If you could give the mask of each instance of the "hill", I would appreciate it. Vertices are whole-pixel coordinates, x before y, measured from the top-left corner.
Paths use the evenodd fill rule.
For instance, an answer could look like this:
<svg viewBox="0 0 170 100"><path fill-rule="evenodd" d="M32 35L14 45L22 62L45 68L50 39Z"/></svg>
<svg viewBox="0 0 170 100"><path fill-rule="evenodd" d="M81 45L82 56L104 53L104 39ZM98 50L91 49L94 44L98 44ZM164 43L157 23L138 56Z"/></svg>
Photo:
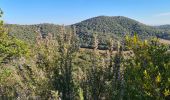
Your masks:
<svg viewBox="0 0 170 100"><path fill-rule="evenodd" d="M136 32L140 38L144 39L153 37L166 38L170 35L167 31L165 36L164 32L165 34L165 31L160 29L156 27L146 25L137 21L126 17L120 16L112 16L114 17L106 16L99 16L97 17L91 18L75 24L73 24L76 28L77 29L77 33L83 42L84 44L82 45L87 46L85 45L90 44L91 39L90 38L94 32L95 33L98 34L98 37L100 41L99 45L104 45L106 44L106 40L108 40L108 38L112 37L116 40L119 39L119 40L123 37L128 34L129 35L134 35Z"/></svg>
<svg viewBox="0 0 170 100"><path fill-rule="evenodd" d="M170 40L170 34L169 36L170 30L170 25L159 25L161 26L156 26L154 27L164 32L161 33L163 34L158 34L162 36L159 36L164 39L166 39Z"/></svg>
<svg viewBox="0 0 170 100"><path fill-rule="evenodd" d="M140 38L144 39L152 37L157 37L165 39L170 39L170 31L166 29L169 27L167 26L156 26L158 27L153 26L149 26L132 19L126 17L120 16L116 16L112 17L108 16L100 16L92 18L91 18L75 24L66 26L66 27L75 26L77 35L78 35L82 47L91 47L92 43L93 36L92 36L94 33L97 34L99 41L99 47L103 48L107 48L106 46L108 38L113 38L115 41L120 40L126 35L132 35L136 33L138 34ZM51 34L55 35L59 32L60 28L60 25L50 24L44 24L26 25L22 25L10 24L6 24L8 25L4 25L8 28L9 35L10 34L23 40L27 41L31 43L34 43L36 35L37 33L36 32L38 29L43 36L44 36L48 33L53 33Z"/></svg>
<svg viewBox="0 0 170 100"><path fill-rule="evenodd" d="M137 21L126 17L120 16L111 17L107 16L99 16L97 17L91 18L83 21L79 23L73 24L75 25L77 29L79 34L86 33L95 32L99 32L105 34L111 33L116 35L119 36L123 36L123 35L127 34L134 35L132 34L136 33L142 37L145 38L149 36L156 36L157 34L161 34L162 32L161 30L155 27L149 26L141 23Z"/></svg>
<svg viewBox="0 0 170 100"><path fill-rule="evenodd" d="M38 31L42 34L43 38L47 33L52 33L54 35L58 33L60 26L58 25L50 24L46 23L44 24L40 24L28 25L24 25L10 24L6 24L5 26L8 30L9 34L16 37L20 39L28 42L33 43L35 42L36 34L37 36L37 31Z"/></svg>
<svg viewBox="0 0 170 100"><path fill-rule="evenodd" d="M168 25L166 25L154 26L157 28L163 30L168 30L166 31L170 30L170 25L166 24Z"/></svg>

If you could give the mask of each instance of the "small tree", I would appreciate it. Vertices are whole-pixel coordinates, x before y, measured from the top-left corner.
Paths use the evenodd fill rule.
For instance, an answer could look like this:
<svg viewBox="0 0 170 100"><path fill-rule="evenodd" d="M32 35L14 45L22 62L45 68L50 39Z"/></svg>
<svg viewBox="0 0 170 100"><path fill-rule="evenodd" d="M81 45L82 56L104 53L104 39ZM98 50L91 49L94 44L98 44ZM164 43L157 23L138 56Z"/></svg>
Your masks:
<svg viewBox="0 0 170 100"><path fill-rule="evenodd" d="M17 84L19 84L18 79L17 80L14 76L16 75L14 69L18 68L19 64L20 64L19 60L23 57L24 57L28 56L29 52L29 46L25 43L24 42L19 40L14 37L8 35L7 31L4 27L3 25L3 21L1 19L0 22L0 74L0 94L2 98L2 99L9 98L17 97L18 92L19 93ZM0 17L2 16L2 12L0 9ZM12 65L9 64L13 63L12 64Z"/></svg>
<svg viewBox="0 0 170 100"><path fill-rule="evenodd" d="M126 98L133 99L131 98L138 99L142 99L146 98L151 99L158 99L156 100L164 99L169 93L167 92L170 85L169 84L169 76L170 70L168 66L170 66L170 57L168 53L165 52L167 52L167 48L166 46L159 43L158 39L156 39L156 38L149 41L145 40L146 41L141 41L138 37L136 34L133 38L126 37L126 41L128 49L133 51L134 55L134 56L127 60L126 65L125 77L126 85Z"/></svg>
<svg viewBox="0 0 170 100"><path fill-rule="evenodd" d="M71 100L75 98L75 95L78 90L76 90L73 78L73 71L74 67L73 64L73 60L76 56L77 52L79 49L79 45L76 34L75 30L71 31L73 30L66 31L64 27L65 26L61 27L61 31L57 39L58 43L58 47L59 59L58 58L56 68L54 74L55 74L54 78L55 80L54 84L56 89L59 90L59 94L60 93L63 100Z"/></svg>

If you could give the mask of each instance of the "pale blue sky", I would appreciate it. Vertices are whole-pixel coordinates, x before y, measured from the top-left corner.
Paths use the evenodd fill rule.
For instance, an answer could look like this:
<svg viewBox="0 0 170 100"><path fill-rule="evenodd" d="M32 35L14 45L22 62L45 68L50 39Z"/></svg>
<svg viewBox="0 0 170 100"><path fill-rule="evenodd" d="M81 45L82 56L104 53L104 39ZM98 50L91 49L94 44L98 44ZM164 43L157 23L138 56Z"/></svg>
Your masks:
<svg viewBox="0 0 170 100"><path fill-rule="evenodd" d="M170 24L170 0L0 0L0 7L4 12L4 14L3 19L4 19L6 23L25 24L47 23L62 24L66 24L66 25L75 23L86 19L89 18L102 15L111 16L125 16L139 21L143 23L151 25Z"/></svg>

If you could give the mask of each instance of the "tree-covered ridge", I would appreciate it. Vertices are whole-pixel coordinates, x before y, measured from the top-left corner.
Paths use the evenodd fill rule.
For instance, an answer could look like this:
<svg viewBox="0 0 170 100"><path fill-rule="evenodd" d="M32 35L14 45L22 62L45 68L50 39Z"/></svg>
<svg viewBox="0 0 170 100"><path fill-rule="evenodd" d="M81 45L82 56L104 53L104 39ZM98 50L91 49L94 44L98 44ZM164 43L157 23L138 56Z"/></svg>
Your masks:
<svg viewBox="0 0 170 100"><path fill-rule="evenodd" d="M149 37L150 36L157 36L157 34L161 34L162 32L162 31L154 27L146 25L132 19L126 17L120 16L111 17L107 16L98 16L100 17L96 17L89 19L86 20L76 24L74 24L77 28L78 32L82 33L82 34L87 32L87 33L92 31L95 32L100 32L104 34L110 33L115 34L118 36L122 36L126 34L133 35L135 33L137 33L140 37L145 38Z"/></svg>
<svg viewBox="0 0 170 100"><path fill-rule="evenodd" d="M53 35L59 34L58 33L60 27L61 26L52 24L48 24L44 23L46 24L41 24L29 25L25 25L9 24L5 24L5 26L8 30L8 32L10 35L20 39L31 43L35 43L35 39L37 35L37 33L42 33L40 34L44 37L49 33L51 33Z"/></svg>
<svg viewBox="0 0 170 100"><path fill-rule="evenodd" d="M136 33L139 35L141 35L146 38L146 37L151 36L157 36L158 33L160 35L164 33L168 33L167 30L169 30L169 25L153 26L149 26L141 23L132 19L126 17L120 16L111 17L107 16L100 16L92 18L91 18L81 22L72 25L76 26L77 32L77 34L92 34L92 32L102 33L103 34L108 35L113 34L117 36L118 37L127 34L132 34ZM41 29L43 31L42 33L46 34L49 32L53 34L57 30L58 30L59 25L51 24L45 24L27 25L21 25L9 24L4 25L9 29L9 33L14 34L17 36L22 33L25 34L30 34L30 36L32 31L34 34L37 29ZM160 37L161 39L161 36Z"/></svg>
<svg viewBox="0 0 170 100"><path fill-rule="evenodd" d="M97 34L99 39L99 48L103 49L107 49L109 47L105 44L107 44L107 40L111 37L115 39L115 41L120 40L122 40L125 35L128 35L133 36L136 32L140 38L145 39L153 37L157 37L165 39L170 39L170 31L156 27L146 25L132 19L126 17L120 16L111 17L107 16L99 16L97 17L91 18L76 24L66 26L66 29L69 30L69 27L74 27L76 28L76 32L79 38L81 47L86 47L91 48L92 46L92 41L93 33ZM56 36L61 27L60 25L50 24L46 24L26 25L20 25L10 24L6 24L5 27L8 28L8 33L13 36L15 36L15 37L31 43L35 43L35 40L37 32L40 32L44 38L48 33L50 33L54 36Z"/></svg>
<svg viewBox="0 0 170 100"><path fill-rule="evenodd" d="M159 25L161 26L156 26L154 27L162 31L163 31L162 34L160 34L157 36L161 35L159 36L165 39L169 39L168 40L170 39L170 34L169 36L170 30L170 25Z"/></svg>
<svg viewBox="0 0 170 100"><path fill-rule="evenodd" d="M155 26L156 28L166 30L170 30L170 25L166 24L168 25L165 25Z"/></svg>

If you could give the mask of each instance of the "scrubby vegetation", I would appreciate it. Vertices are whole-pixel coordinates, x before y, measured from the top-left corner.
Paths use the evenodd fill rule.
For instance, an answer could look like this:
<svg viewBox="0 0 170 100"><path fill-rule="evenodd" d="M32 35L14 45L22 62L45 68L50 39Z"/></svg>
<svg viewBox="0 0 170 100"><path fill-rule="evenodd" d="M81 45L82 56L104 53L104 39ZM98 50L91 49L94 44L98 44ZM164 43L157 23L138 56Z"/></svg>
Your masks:
<svg viewBox="0 0 170 100"><path fill-rule="evenodd" d="M8 30L4 28L3 21L1 21L0 28L0 99L22 99L20 100L30 99L69 100L139 100L147 99L160 100L169 99L170 91L170 54L167 52L168 48L166 45L160 44L158 38L153 38L145 41L140 39L135 33L133 37L127 35L121 40L125 42L123 46L121 42L115 42L113 37L109 38L106 43L108 50L101 52L98 50L99 46L99 41L98 34L92 34L91 39L91 50L84 50L80 49L80 40L76 33L76 27L65 28L64 26L59 27L56 34L49 33L44 36L40 30L35 32L34 44L23 41L8 33ZM125 49L127 50L125 54Z"/></svg>

